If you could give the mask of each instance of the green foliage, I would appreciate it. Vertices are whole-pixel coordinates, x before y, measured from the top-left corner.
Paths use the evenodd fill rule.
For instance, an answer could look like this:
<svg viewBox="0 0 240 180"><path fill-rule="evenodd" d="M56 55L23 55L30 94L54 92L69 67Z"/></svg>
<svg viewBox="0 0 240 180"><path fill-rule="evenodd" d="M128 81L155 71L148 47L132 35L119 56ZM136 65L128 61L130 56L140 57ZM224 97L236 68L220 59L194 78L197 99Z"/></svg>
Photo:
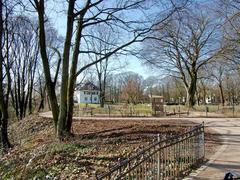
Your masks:
<svg viewBox="0 0 240 180"><path fill-rule="evenodd" d="M55 164L49 168L49 173L53 176L55 176L59 174L59 172L63 171L61 170L64 169L65 165L63 164Z"/></svg>
<svg viewBox="0 0 240 180"><path fill-rule="evenodd" d="M100 106L100 104L91 104L79 103L75 103L74 106L76 108L80 108L78 107L82 108L89 107L95 108L99 108Z"/></svg>
<svg viewBox="0 0 240 180"><path fill-rule="evenodd" d="M16 166L18 165L13 162L8 161L7 163L1 162L0 160L0 180L2 176L2 179L13 179L14 176L15 179L19 179L19 177L20 167Z"/></svg>
<svg viewBox="0 0 240 180"><path fill-rule="evenodd" d="M4 172L6 172L3 176L2 178L5 179L11 179L13 176L14 178L15 170L13 169L9 170ZM2 170L1 169L1 171L2 171Z"/></svg>
<svg viewBox="0 0 240 180"><path fill-rule="evenodd" d="M88 146L88 147L80 145L81 144L67 143L53 143L55 144L51 144L49 149L51 149L49 150L53 153L68 152L72 152L77 151L83 153L84 153L91 150L92 148Z"/></svg>
<svg viewBox="0 0 240 180"><path fill-rule="evenodd" d="M32 179L32 176L34 180L39 180L44 178L45 176L46 178L47 173L45 169L38 169L34 171L30 174L29 174L27 179Z"/></svg>

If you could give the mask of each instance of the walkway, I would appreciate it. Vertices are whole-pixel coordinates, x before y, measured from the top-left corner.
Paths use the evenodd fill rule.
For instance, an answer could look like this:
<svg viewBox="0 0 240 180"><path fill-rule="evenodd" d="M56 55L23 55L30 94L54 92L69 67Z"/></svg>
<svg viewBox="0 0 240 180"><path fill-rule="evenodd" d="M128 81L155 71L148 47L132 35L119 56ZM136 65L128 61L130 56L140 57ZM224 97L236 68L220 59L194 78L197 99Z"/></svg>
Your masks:
<svg viewBox="0 0 240 180"><path fill-rule="evenodd" d="M206 126L211 128L218 132L218 133L222 135L219 137L223 140L223 144L217 152L211 157L209 162L205 165L203 166L194 173L191 173L189 177L184 179L208 180L206 179L217 180L222 180L224 177L225 173L231 170L236 170L234 171L240 172L240 119L222 118L207 118L209 119L204 119ZM199 121L198 119L194 119L194 121Z"/></svg>

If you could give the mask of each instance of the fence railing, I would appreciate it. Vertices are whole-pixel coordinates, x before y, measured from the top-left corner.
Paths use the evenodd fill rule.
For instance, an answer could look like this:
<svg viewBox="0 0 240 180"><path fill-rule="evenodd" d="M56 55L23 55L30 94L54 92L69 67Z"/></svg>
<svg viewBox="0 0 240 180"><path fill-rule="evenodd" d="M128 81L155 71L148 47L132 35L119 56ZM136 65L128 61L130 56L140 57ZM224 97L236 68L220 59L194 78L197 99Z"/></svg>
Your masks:
<svg viewBox="0 0 240 180"><path fill-rule="evenodd" d="M166 137L162 139L158 136L157 141L142 150L134 155L124 160L120 161L114 165L110 167L107 172L100 174L96 174L96 180L114 179L118 180L122 179L133 180L139 180L143 179L151 180L172 179L182 177L188 174L191 169L199 163L203 161L205 153L204 142L204 123L201 124L193 127L188 131L180 135L176 136L172 136Z"/></svg>

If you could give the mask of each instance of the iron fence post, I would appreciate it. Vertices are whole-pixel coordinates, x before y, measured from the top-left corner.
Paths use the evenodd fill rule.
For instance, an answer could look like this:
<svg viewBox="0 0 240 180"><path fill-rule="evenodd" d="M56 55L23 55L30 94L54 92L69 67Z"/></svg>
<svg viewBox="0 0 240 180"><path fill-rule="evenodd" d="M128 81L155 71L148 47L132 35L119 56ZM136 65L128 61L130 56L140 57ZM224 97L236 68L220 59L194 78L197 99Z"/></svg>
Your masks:
<svg viewBox="0 0 240 180"><path fill-rule="evenodd" d="M161 138L159 133L157 136L157 140L143 148L138 152L134 155L123 160L119 158L117 164L109 167L108 172L98 175L96 174L96 180L111 179L129 179L153 180L172 179L181 177L187 171L194 165L205 157L204 126L204 121L202 124L190 129L186 132L180 135L176 136L165 137Z"/></svg>
<svg viewBox="0 0 240 180"><path fill-rule="evenodd" d="M203 120L202 125L202 147L203 145L202 149L203 147L203 152L202 157L203 155L202 159L204 160L205 156L205 123Z"/></svg>
<svg viewBox="0 0 240 180"><path fill-rule="evenodd" d="M158 145L158 152L157 155L158 153L157 158L157 180L160 180L160 135L159 133L157 137Z"/></svg>

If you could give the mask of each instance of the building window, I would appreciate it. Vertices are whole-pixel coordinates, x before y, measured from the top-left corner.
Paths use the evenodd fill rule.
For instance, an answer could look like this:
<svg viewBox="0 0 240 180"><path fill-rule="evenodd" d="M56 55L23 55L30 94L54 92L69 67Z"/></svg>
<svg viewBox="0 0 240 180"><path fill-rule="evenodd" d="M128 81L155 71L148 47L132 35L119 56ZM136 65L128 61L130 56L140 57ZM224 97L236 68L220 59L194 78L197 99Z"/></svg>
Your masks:
<svg viewBox="0 0 240 180"><path fill-rule="evenodd" d="M87 97L83 98L86 100L84 101L88 101L88 98Z"/></svg>
<svg viewBox="0 0 240 180"><path fill-rule="evenodd" d="M97 101L97 97L94 97L94 101Z"/></svg>

